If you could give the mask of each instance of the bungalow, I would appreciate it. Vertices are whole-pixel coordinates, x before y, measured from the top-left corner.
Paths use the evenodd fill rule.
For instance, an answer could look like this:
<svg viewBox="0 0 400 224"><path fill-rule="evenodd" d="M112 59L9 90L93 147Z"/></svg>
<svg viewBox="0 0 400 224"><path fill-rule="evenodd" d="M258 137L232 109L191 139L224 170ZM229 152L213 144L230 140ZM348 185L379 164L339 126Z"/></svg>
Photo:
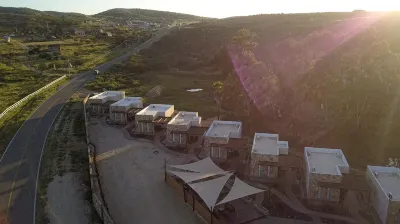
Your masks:
<svg viewBox="0 0 400 224"><path fill-rule="evenodd" d="M103 114L104 113L109 110L110 105L124 98L125 98L125 92L123 91L106 91L99 94L89 97L88 102L87 102L89 106L89 110L92 114L99 115Z"/></svg>
<svg viewBox="0 0 400 224"><path fill-rule="evenodd" d="M181 111L167 124L166 139L166 146L171 147L187 148L188 143L196 142L199 137L203 136L208 129L202 125L202 118L198 116L198 112L191 112Z"/></svg>
<svg viewBox="0 0 400 224"><path fill-rule="evenodd" d="M301 169L301 159L289 155L289 147L287 141L279 141L279 134L255 133L251 153L250 174L250 178L254 180L258 180L262 182L270 179L274 179L278 178L278 173L279 169L284 169L285 167L289 169L294 168Z"/></svg>
<svg viewBox="0 0 400 224"><path fill-rule="evenodd" d="M226 162L230 156L237 153L242 154L247 151L247 139L242 139L242 122L232 121L223 121L215 120L205 134L204 137L203 147L205 156L212 159L217 162Z"/></svg>
<svg viewBox="0 0 400 224"><path fill-rule="evenodd" d="M127 124L130 112L131 113L135 113L141 110L143 107L142 97L126 97L110 105L110 118L113 123L118 124Z"/></svg>
<svg viewBox="0 0 400 224"><path fill-rule="evenodd" d="M140 111L135 115L135 123L134 134L139 135L149 135L151 136L155 134L155 130L157 127L162 128L166 128L167 125L174 113L174 105L160 104L152 104Z"/></svg>
<svg viewBox="0 0 400 224"><path fill-rule="evenodd" d="M372 206L376 211L380 219L383 224L396 224L400 223L400 169L393 167L388 167L368 166L366 173L366 178L368 182L371 189L371 198Z"/></svg>
<svg viewBox="0 0 400 224"><path fill-rule="evenodd" d="M343 182L344 174L348 174L350 169L349 165L343 153L340 149L333 149L321 148L305 147L304 153L305 167L305 182L306 192L308 199L315 200L335 202L340 202L340 187L336 187Z"/></svg>

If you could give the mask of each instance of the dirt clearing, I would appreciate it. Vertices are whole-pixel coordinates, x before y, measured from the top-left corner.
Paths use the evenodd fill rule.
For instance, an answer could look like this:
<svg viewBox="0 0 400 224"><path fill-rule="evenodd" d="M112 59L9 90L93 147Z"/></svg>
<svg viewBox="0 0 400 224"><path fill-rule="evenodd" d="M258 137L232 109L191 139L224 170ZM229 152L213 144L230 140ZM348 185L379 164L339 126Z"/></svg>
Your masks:
<svg viewBox="0 0 400 224"><path fill-rule="evenodd" d="M89 127L89 131L91 140L96 146L96 150L98 169L106 202L112 217L117 224L163 223L186 224L193 224L202 223L198 217L193 213L190 207L186 205L173 189L168 186L164 181L164 158L166 158L169 164L181 164L190 162L191 158L183 155L179 155L162 148L155 146L151 141L139 139L130 139L124 129L106 125L104 121L96 118L91 118Z"/></svg>

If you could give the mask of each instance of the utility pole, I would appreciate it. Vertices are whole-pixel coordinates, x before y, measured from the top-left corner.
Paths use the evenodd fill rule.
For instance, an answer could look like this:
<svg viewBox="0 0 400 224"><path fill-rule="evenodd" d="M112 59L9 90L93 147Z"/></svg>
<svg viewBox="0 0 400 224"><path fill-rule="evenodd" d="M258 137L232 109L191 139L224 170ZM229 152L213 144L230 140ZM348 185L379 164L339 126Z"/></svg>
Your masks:
<svg viewBox="0 0 400 224"><path fill-rule="evenodd" d="M72 63L71 65L69 58L68 60L68 77L70 77L70 68L72 67Z"/></svg>

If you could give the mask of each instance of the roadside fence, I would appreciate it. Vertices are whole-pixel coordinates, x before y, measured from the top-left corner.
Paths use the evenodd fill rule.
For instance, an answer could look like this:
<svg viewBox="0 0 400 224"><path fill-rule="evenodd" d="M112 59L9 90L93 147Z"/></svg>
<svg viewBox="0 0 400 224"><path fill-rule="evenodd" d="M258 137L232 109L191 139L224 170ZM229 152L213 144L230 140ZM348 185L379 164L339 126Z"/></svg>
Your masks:
<svg viewBox="0 0 400 224"><path fill-rule="evenodd" d="M66 78L66 75L64 75L51 82L45 86L26 96L20 100L9 107L0 114L0 119L4 116L10 111L14 109L19 106L26 101L36 95L42 91L46 89L63 79Z"/></svg>

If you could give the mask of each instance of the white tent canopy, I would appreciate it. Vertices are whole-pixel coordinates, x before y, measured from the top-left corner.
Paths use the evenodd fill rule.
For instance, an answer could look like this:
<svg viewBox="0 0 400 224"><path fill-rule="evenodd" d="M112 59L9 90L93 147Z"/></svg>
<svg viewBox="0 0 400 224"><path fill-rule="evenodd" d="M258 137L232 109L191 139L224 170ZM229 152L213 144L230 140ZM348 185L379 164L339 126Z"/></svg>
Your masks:
<svg viewBox="0 0 400 224"><path fill-rule="evenodd" d="M218 203L216 204L218 205L232 201L236 199L242 198L246 196L256 194L264 191L251 186L245 183L241 180L239 178L235 177L235 181L233 186L230 191L225 198Z"/></svg>
<svg viewBox="0 0 400 224"><path fill-rule="evenodd" d="M175 168L183 170L187 170L195 172L210 173L211 173L215 172L220 173L225 171L223 170L216 165L211 159L212 158L208 157L204 159L193 163L182 165L169 165L169 167Z"/></svg>
<svg viewBox="0 0 400 224"><path fill-rule="evenodd" d="M200 173L190 172L172 171L167 171L169 172L183 180L186 183L192 182L198 180L204 179L210 177L218 175L223 175L228 173L230 172L224 171L216 173Z"/></svg>
<svg viewBox="0 0 400 224"><path fill-rule="evenodd" d="M262 192L263 190L258 189L251 186L242 181L236 177L234 184L229 192L226 197L217 204L216 203L219 196L227 181L233 173L225 171L220 168L208 157L208 158L192 163L184 165L170 165L169 167L193 172L178 171L174 171L168 170L168 172L180 178L192 188L202 199L210 210L216 205L222 204L227 202L247 196ZM217 178L195 183L189 183L197 180L201 180L209 177L213 177L219 175L224 175Z"/></svg>
<svg viewBox="0 0 400 224"><path fill-rule="evenodd" d="M217 200L219 196L221 191L232 174L233 173L229 173L221 177L206 181L190 184L189 185L202 199L206 204L211 211L211 207L215 206Z"/></svg>

